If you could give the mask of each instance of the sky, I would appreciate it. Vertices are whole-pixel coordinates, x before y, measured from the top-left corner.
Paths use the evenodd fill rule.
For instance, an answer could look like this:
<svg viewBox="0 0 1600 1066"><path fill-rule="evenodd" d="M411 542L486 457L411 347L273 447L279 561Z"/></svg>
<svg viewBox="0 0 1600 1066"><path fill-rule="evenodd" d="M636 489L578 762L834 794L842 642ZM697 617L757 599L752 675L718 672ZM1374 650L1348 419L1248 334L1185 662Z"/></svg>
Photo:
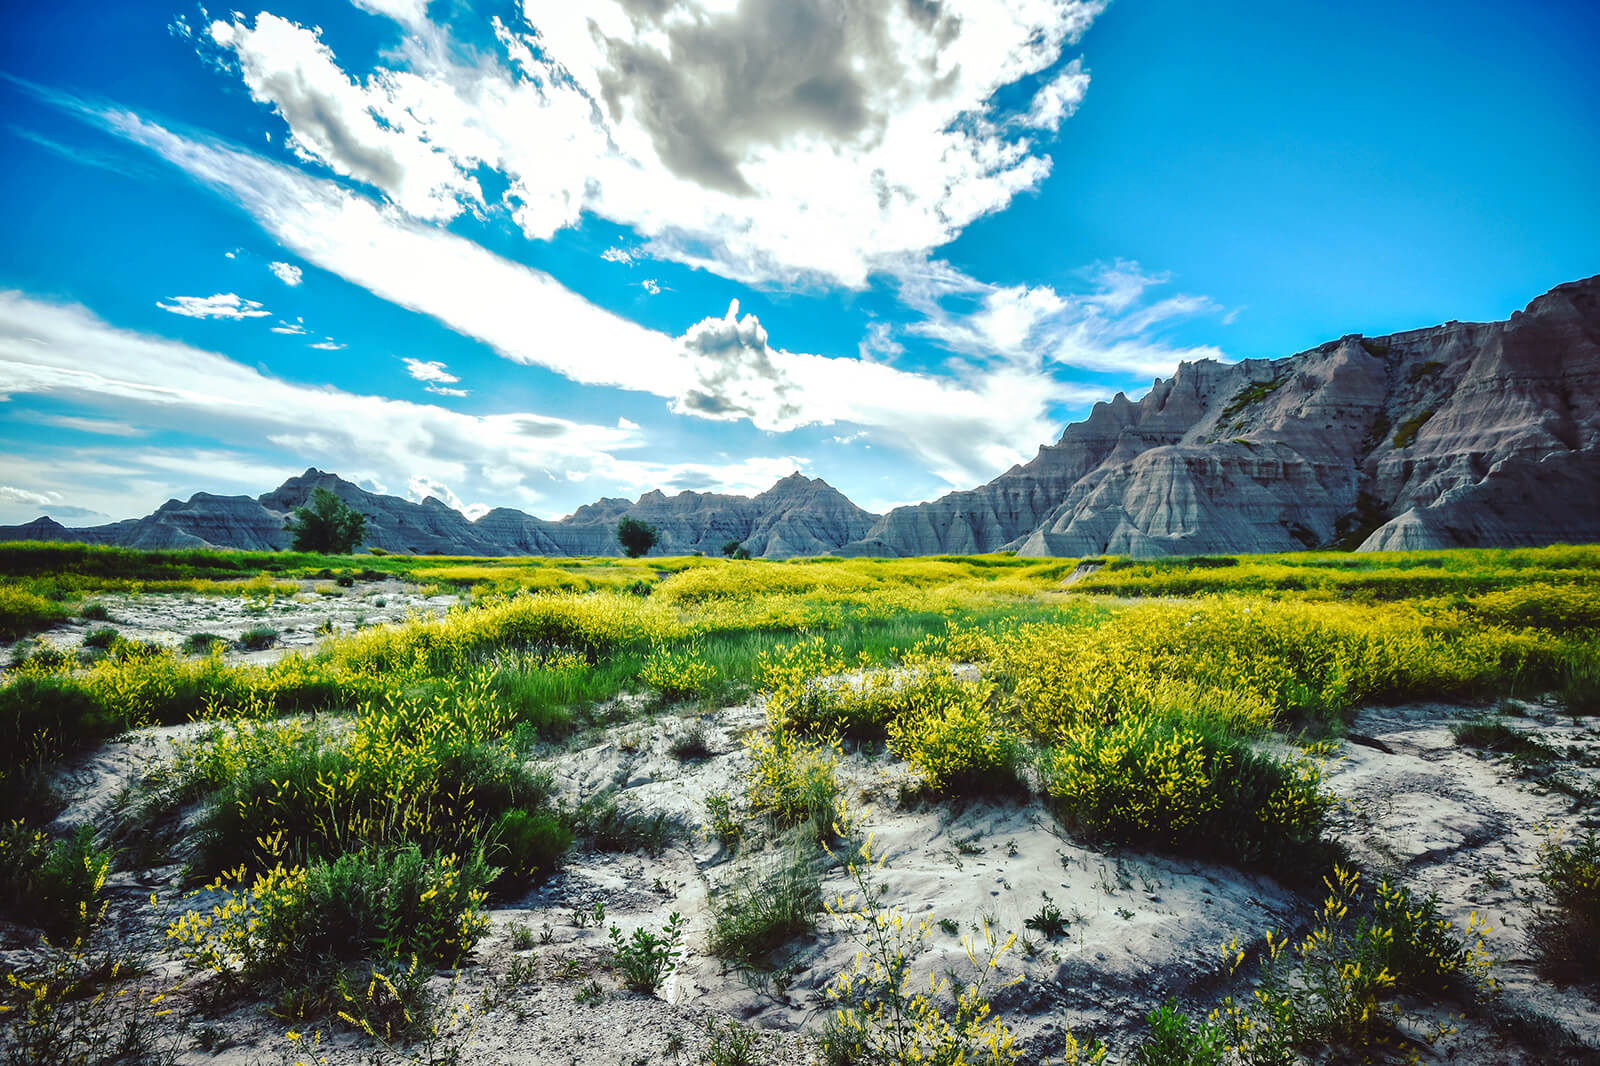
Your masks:
<svg viewBox="0 0 1600 1066"><path fill-rule="evenodd" d="M0 12L0 524L48 515L73 526L133 517L196 491L256 495L313 465L383 493L440 499L473 517L497 505L555 518L599 497L691 489L756 494L797 469L878 512L991 480L1120 390L1135 399L1184 360L1282 357L1339 336L1505 317L1554 285L1600 272L1600 10L1593 3L1296 5L1166 0L399 0L283 1L241 12L146 0L62 0Z"/></svg>

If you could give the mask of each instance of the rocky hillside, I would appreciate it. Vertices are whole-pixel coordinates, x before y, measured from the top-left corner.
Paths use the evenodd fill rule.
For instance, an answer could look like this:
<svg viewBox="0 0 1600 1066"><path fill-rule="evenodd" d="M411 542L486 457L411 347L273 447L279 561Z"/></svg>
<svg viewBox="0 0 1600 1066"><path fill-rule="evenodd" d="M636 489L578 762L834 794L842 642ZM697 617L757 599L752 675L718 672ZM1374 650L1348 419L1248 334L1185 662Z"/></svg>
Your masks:
<svg viewBox="0 0 1600 1066"><path fill-rule="evenodd" d="M844 554L905 555L1009 549L1037 556L1138 555L1281 551L1338 546L1375 550L1600 541L1600 277L1558 286L1503 323L1458 323L1374 338L1351 335L1285 359L1186 363L1135 403L1120 394L1065 430L1058 442L982 487L890 512Z"/></svg>
<svg viewBox="0 0 1600 1066"><path fill-rule="evenodd" d="M730 539L767 558L828 554L892 556L1013 550L1035 556L1142 555L1284 551L1333 546L1376 550L1600 541L1600 277L1558 286L1503 323L1455 323L1376 338L1351 335L1284 359L1185 363L1136 402L1120 394L1065 430L1058 441L984 486L874 517L824 482L794 474L755 497L693 492L601 499L556 522L500 507L474 522L433 497L419 503L372 493L314 468L257 499L199 493L186 502L170 501L146 518L69 530L48 518L0 530L0 539L70 539L145 547L279 548L289 544L283 519L323 485L369 516L369 545L396 552L474 555L619 555L613 529L624 514L655 524L663 535L657 553L717 552Z"/></svg>
<svg viewBox="0 0 1600 1066"><path fill-rule="evenodd" d="M726 541L740 541L754 556L770 558L827 554L864 535L877 517L860 509L825 482L795 473L756 497L688 492L669 497L655 490L635 501L605 498L558 521L543 520L509 508L495 509L474 522L432 496L419 503L365 490L330 473L312 469L257 498L198 493L185 502L173 499L146 517L94 527L68 529L46 517L20 526L0 527L0 539L73 540L147 548L283 549L293 540L283 525L295 508L304 505L316 488L327 488L369 519L365 545L397 553L484 556L529 555L621 555L613 530L624 514L649 522L659 528L662 539L652 554L719 553Z"/></svg>

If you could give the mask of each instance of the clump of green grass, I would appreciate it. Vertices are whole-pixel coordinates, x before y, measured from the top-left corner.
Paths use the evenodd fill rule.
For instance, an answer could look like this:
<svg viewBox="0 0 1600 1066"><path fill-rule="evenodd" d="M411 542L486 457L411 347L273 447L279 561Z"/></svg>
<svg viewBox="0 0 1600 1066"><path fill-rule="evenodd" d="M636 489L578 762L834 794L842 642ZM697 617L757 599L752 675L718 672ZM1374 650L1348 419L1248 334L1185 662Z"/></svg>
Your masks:
<svg viewBox="0 0 1600 1066"><path fill-rule="evenodd" d="M238 646L245 650L261 650L272 647L277 642L279 634L276 629L264 626L250 628L242 633L237 641Z"/></svg>
<svg viewBox="0 0 1600 1066"><path fill-rule="evenodd" d="M79 617L87 621L110 621L109 611L104 604L97 601L92 601L82 605L78 612Z"/></svg>
<svg viewBox="0 0 1600 1066"><path fill-rule="evenodd" d="M670 843L685 836L687 831L681 820L663 811L649 813L622 809L613 793L605 792L590 797L563 813L563 822L585 845L599 851L622 852L642 851L652 855L661 853Z"/></svg>
<svg viewBox="0 0 1600 1066"><path fill-rule="evenodd" d="M212 633L198 632L186 636L182 643L182 649L189 654L206 655L218 648L227 646L228 642L225 638Z"/></svg>
<svg viewBox="0 0 1600 1066"><path fill-rule="evenodd" d="M713 753L709 744L708 728L704 719L697 719L694 723L676 734L669 745L669 752L680 761L688 762L699 761L709 758Z"/></svg>
<svg viewBox="0 0 1600 1066"><path fill-rule="evenodd" d="M713 953L744 968L757 969L768 967L774 952L796 939L814 932L823 905L815 857L808 849L794 848L780 863L737 872L714 902L715 916L709 942Z"/></svg>
<svg viewBox="0 0 1600 1066"><path fill-rule="evenodd" d="M114 643L120 639L120 635L116 629L111 627L101 627L89 631L82 639L83 647L97 649L109 649Z"/></svg>
<svg viewBox="0 0 1600 1066"><path fill-rule="evenodd" d="M1458 723L1450 728L1456 744L1510 756L1515 760L1525 762L1544 762L1558 757L1558 753L1552 747L1525 731L1516 729L1495 718L1482 717Z"/></svg>

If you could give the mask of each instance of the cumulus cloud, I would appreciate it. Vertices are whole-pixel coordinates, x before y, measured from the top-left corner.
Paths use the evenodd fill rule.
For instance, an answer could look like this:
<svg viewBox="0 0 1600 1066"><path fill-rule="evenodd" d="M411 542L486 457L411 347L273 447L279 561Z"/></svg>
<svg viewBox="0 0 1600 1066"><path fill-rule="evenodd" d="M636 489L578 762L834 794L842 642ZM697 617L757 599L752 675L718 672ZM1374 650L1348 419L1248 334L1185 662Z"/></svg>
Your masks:
<svg viewBox="0 0 1600 1066"><path fill-rule="evenodd" d="M1079 61L1062 58L1104 8L1104 0L684 0L525 0L517 24L490 19L498 51L474 50L471 64L418 0L362 0L363 7L392 15L404 28L401 45L364 81L348 75L315 30L268 13L211 22L208 38L233 59L250 94L285 120L294 152L373 187L409 214L434 221L488 208L473 173L486 166L505 178L504 204L529 238L547 238L589 212L632 228L647 239L646 251L745 280L825 279L860 288L885 259L939 247L1047 176L1051 163L1025 129L1054 130L1083 97L1089 77ZM1056 70L1020 112L997 112L999 90Z"/></svg>
<svg viewBox="0 0 1600 1066"><path fill-rule="evenodd" d="M280 320L277 325L270 327L271 332L288 335L306 335L310 332L303 322L303 318L297 317L296 321L292 323Z"/></svg>
<svg viewBox="0 0 1600 1066"><path fill-rule="evenodd" d="M415 380L428 383L440 383L451 384L459 382L459 377L448 372L447 365L439 361L426 361L408 357L402 357L409 374Z"/></svg>
<svg viewBox="0 0 1600 1066"><path fill-rule="evenodd" d="M287 286L294 287L302 283L302 271L300 267L281 261L274 261L269 264L269 268L274 275Z"/></svg>
<svg viewBox="0 0 1600 1066"><path fill-rule="evenodd" d="M796 384L775 365L767 333L753 314L738 318L739 302L733 299L723 319L706 318L689 329L680 342L688 358L688 379L670 403L673 411L716 420L746 419L763 428L784 431L805 423L809 417L798 401Z"/></svg>
<svg viewBox="0 0 1600 1066"><path fill-rule="evenodd" d="M230 292L217 294L207 297L185 296L170 297L170 302L157 301L157 307L174 314L190 318L236 320L269 316L270 312L258 301L244 299Z"/></svg>
<svg viewBox="0 0 1600 1066"><path fill-rule="evenodd" d="M1033 99L1029 110L1021 121L1023 125L1053 132L1058 130L1061 123L1075 112L1087 93L1090 75L1083 68L1081 59L1074 59L1038 90Z"/></svg>
<svg viewBox="0 0 1600 1066"><path fill-rule="evenodd" d="M658 295L662 289L657 279L646 279L640 282L641 287L650 295Z"/></svg>
<svg viewBox="0 0 1600 1066"><path fill-rule="evenodd" d="M325 337L322 341L310 344L311 349L327 351L336 351L343 350L349 346L345 343L339 342L330 337Z"/></svg>
<svg viewBox="0 0 1600 1066"><path fill-rule="evenodd" d="M606 249L601 255L603 260L630 266L636 261L633 253L620 247L613 246Z"/></svg>

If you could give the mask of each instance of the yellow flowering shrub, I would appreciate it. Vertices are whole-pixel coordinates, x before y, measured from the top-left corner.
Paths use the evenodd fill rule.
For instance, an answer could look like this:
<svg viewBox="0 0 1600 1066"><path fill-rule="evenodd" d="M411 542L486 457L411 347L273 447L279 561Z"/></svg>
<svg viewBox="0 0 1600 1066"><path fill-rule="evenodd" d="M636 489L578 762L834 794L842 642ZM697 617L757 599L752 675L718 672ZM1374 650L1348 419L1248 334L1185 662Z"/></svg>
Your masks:
<svg viewBox="0 0 1600 1066"><path fill-rule="evenodd" d="M910 764L929 787L937 791L968 792L1011 787L1020 757L1019 744L989 707L993 686L981 681L958 682L941 691L916 693L908 706L888 725L890 750Z"/></svg>
<svg viewBox="0 0 1600 1066"><path fill-rule="evenodd" d="M694 646L675 650L656 644L640 671L639 679L645 684L660 691L667 699L681 699L702 694L716 675L716 669L702 660L700 649Z"/></svg>
<svg viewBox="0 0 1600 1066"><path fill-rule="evenodd" d="M1106 725L1081 725L1067 729L1042 761L1046 788L1060 818L1093 836L1110 842L1151 845L1227 861L1272 866L1281 876L1322 861L1326 854L1321 834L1330 800L1321 788L1321 769L1314 755L1284 763L1253 751L1245 743L1221 739L1181 720L1125 717Z"/></svg>
<svg viewBox="0 0 1600 1066"><path fill-rule="evenodd" d="M832 810L838 790L835 771L840 759L839 743L835 737L814 738L802 736L769 718L768 728L746 742L753 760L747 779L747 800L752 810L766 814L781 825L792 826L808 820L824 817Z"/></svg>

